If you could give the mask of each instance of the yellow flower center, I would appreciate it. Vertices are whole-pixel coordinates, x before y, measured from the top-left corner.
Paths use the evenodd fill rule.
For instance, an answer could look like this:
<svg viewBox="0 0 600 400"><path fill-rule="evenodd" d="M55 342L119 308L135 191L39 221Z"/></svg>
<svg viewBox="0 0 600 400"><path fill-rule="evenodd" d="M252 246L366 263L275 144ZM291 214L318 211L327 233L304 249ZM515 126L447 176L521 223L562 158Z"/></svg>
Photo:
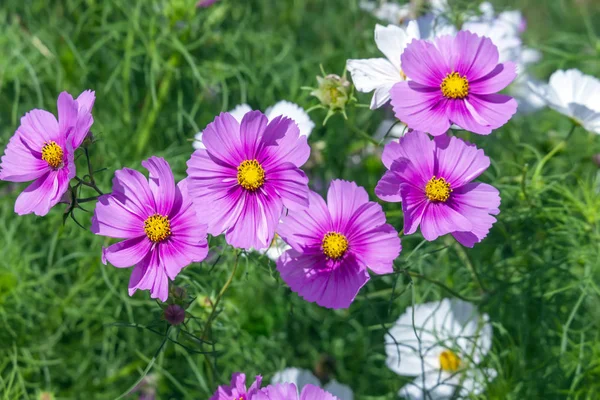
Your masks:
<svg viewBox="0 0 600 400"><path fill-rule="evenodd" d="M457 99L462 99L468 96L469 90L469 85L468 81L465 76L461 76L456 72L452 72L446 76L442 82L440 87L444 96L448 98Z"/></svg>
<svg viewBox="0 0 600 400"><path fill-rule="evenodd" d="M346 252L349 246L347 238L343 235L339 233L335 232L328 232L324 237L322 242L322 246L323 252L327 257L331 259L336 260L340 259Z"/></svg>
<svg viewBox="0 0 600 400"><path fill-rule="evenodd" d="M438 201L443 202L447 201L450 196L452 190L449 183L443 178L437 178L433 176L426 185L425 189L425 193L427 197L430 201Z"/></svg>
<svg viewBox="0 0 600 400"><path fill-rule="evenodd" d="M455 372L459 369L461 362L459 357L453 352L449 350L443 350L439 357L440 367L443 371L450 372Z"/></svg>
<svg viewBox="0 0 600 400"><path fill-rule="evenodd" d="M245 190L254 191L260 188L264 185L265 179L265 174L264 170L257 160L245 160L238 166L237 171L237 178L238 184L242 186Z"/></svg>
<svg viewBox="0 0 600 400"><path fill-rule="evenodd" d="M63 163L63 151L61 147L57 143L53 141L48 141L50 142L46 142L42 149L42 160L46 161L50 167L55 168L60 167Z"/></svg>
<svg viewBox="0 0 600 400"><path fill-rule="evenodd" d="M154 214L146 219L144 223L144 229L147 236L152 242L157 243L162 241L166 239L171 236L171 229L170 222L167 216L165 216L158 214Z"/></svg>
<svg viewBox="0 0 600 400"><path fill-rule="evenodd" d="M402 79L403 80L407 80L407 76L406 75L403 71L404 70L400 70L400 75Z"/></svg>

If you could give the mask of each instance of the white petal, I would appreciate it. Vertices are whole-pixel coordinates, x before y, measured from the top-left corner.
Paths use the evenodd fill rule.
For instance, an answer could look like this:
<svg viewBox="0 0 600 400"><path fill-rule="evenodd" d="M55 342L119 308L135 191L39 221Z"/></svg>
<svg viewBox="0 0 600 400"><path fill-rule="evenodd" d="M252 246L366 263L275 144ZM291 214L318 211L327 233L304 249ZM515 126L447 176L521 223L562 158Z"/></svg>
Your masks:
<svg viewBox="0 0 600 400"><path fill-rule="evenodd" d="M240 104L233 109L228 112L239 122L241 122L245 114L251 111L252 111L252 109L249 105L245 104Z"/></svg>
<svg viewBox="0 0 600 400"><path fill-rule="evenodd" d="M279 116L284 116L290 118L296 122L300 130L300 134L309 137L315 125L314 123L304 109L296 104L286 101L280 101L273 106L268 108L265 113L268 119L271 120Z"/></svg>
<svg viewBox="0 0 600 400"><path fill-rule="evenodd" d="M323 389L337 397L340 400L353 400L354 396L352 391L350 387L346 385L340 383L335 380L332 380L326 384Z"/></svg>
<svg viewBox="0 0 600 400"><path fill-rule="evenodd" d="M375 109L380 107L389 101L389 92L393 85L403 80L399 70L394 67L387 59L380 58L375 59L353 60L347 60L347 66L348 70L351 74L353 82L357 90L366 93L376 90L371 103L371 109Z"/></svg>
<svg viewBox="0 0 600 400"><path fill-rule="evenodd" d="M460 379L459 379L458 375L450 376L449 374L442 372L435 371L418 376L410 383L401 388L399 395L411 400L450 400L459 386Z"/></svg>
<svg viewBox="0 0 600 400"><path fill-rule="evenodd" d="M320 387L321 386L319 381L310 371L302 369L294 368L287 368L283 370L276 373L273 377L271 381L272 384L283 383L294 383L297 387L300 393L305 385L310 384Z"/></svg>
<svg viewBox="0 0 600 400"><path fill-rule="evenodd" d="M388 25L387 27L377 24L375 28L375 41L378 48L399 72L401 69L401 55L409 43L414 39L418 39L420 37L410 37L407 28L403 28L393 25ZM414 25L411 25L411 33L415 33Z"/></svg>
<svg viewBox="0 0 600 400"><path fill-rule="evenodd" d="M437 16L433 14L427 14L421 17L420 16L416 21L419 29L420 39L431 40L437 37L445 35L456 35L456 28L447 20L441 16Z"/></svg>

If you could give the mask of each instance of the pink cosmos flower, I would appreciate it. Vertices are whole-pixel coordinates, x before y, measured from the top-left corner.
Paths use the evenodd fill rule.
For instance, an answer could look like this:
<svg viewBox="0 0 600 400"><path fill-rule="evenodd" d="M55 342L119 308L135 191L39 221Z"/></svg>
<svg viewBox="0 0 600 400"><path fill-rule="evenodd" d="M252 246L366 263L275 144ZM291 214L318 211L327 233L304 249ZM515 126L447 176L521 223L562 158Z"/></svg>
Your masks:
<svg viewBox="0 0 600 400"><path fill-rule="evenodd" d="M163 158L152 157L141 163L149 172L149 179L139 172L128 168L116 171L113 181L113 193L99 197L92 222L92 232L96 234L125 240L103 249L103 264L108 262L119 268L134 266L129 283L129 296L133 295L137 289L150 290L152 298L158 298L163 301L167 301L169 279L174 280L181 270L190 263L203 261L208 252L206 226L197 218L190 198L187 191L187 181L183 180L176 186L170 166Z"/></svg>
<svg viewBox="0 0 600 400"><path fill-rule="evenodd" d="M74 153L86 137L93 122L91 111L95 100L94 91L86 90L75 100L66 91L60 94L57 102L58 120L48 111L36 109L29 111L21 120L21 124L9 142L0 163L0 180L15 182L35 181L18 196L14 210L18 215L33 213L40 216L46 215L53 206L57 204L68 189L70 181L75 175Z"/></svg>
<svg viewBox="0 0 600 400"><path fill-rule="evenodd" d="M278 233L292 248L282 255L277 262L277 267L284 281L296 292L306 300L328 308L348 308L361 288L369 279L367 268L377 274L393 273L393 262L401 250L401 244L396 230L386 223L385 215L380 205L369 201L366 190L352 182L333 180L329 189L326 203L318 193L310 192L309 198L310 204L308 209L298 212L289 213L279 226Z"/></svg>
<svg viewBox="0 0 600 400"><path fill-rule="evenodd" d="M399 140L386 145L382 157L382 161L388 170L379 182L375 190L378 197L385 201L401 202L404 215L404 230L406 234L413 234L420 224L422 234L426 240L432 241L440 236L451 233L463 246L472 247L486 236L496 219L491 216L499 213L500 198L498 190L491 185L472 181L485 171L490 164L489 158L477 147L458 138L444 135L431 140L424 132L412 131Z"/></svg>
<svg viewBox="0 0 600 400"><path fill-rule="evenodd" d="M339 400L337 397L315 385L309 384L305 385L299 397L298 390L295 384L291 383L282 383L280 384L270 385L263 389L251 398L254 400Z"/></svg>
<svg viewBox="0 0 600 400"><path fill-rule="evenodd" d="M437 38L432 42L421 40L413 40L402 54L401 61L404 73L410 80L397 83L391 90L391 102L397 118L413 129L430 133L435 136L444 134L453 122L464 129L480 134L485 135L505 124L517 110L517 103L513 98L496 93L511 83L516 76L516 65L510 61L498 65L499 56L498 49L489 38L479 36L468 31L461 31L455 36L446 35Z"/></svg>
<svg viewBox="0 0 600 400"><path fill-rule="evenodd" d="M262 381L262 376L256 376L255 381L248 390L246 386L246 376L242 373L234 373L232 376L231 382L229 386L219 386L217 390L209 400L247 400L256 399L255 395L259 392Z"/></svg>
<svg viewBox="0 0 600 400"><path fill-rule="evenodd" d="M289 118L277 117L270 121L259 111L253 111L245 114L240 124L230 113L223 113L203 130L203 142L207 149L197 149L188 162L189 192L195 204L198 217L208 224L208 232L214 236L224 232L228 243L235 247L260 249L267 248L273 239L276 227L285 208L295 211L308 207L308 178L299 167L307 161L310 151L306 136L300 136L298 126Z"/></svg>

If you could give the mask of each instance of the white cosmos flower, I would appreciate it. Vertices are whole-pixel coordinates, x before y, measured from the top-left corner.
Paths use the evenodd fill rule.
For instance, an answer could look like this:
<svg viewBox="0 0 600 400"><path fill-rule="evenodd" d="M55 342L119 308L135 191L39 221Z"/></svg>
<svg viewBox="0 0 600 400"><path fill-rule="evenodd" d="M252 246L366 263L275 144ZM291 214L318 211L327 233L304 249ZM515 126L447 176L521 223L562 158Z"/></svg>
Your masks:
<svg viewBox="0 0 600 400"><path fill-rule="evenodd" d="M311 371L295 368L287 368L278 372L277 372L271 380L271 384L288 383L294 383L297 387L300 393L305 385L310 384L320 387L335 396L341 400L353 400L353 393L350 387L342 384L332 379L326 385L322 386L319 380L313 375Z"/></svg>
<svg viewBox="0 0 600 400"><path fill-rule="evenodd" d="M409 307L385 336L387 358L386 363L388 367L399 375L417 377L402 388L398 394L409 399L418 400L424 399L433 400L450 399L456 392L462 397L469 393L478 394L485 390L485 383L495 377L496 371L489 369L483 370L477 367L491 348L492 336L492 328L487 315L479 316L474 306L470 303L454 299L445 299L441 301L414 305L414 327L413 323L413 308ZM415 335L416 330L419 339Z"/></svg>
<svg viewBox="0 0 600 400"><path fill-rule="evenodd" d="M531 89L551 108L569 117L589 131L600 134L600 80L592 76L586 75L576 69L565 70L559 70L555 72L550 76L549 84L542 84L537 86L533 84L530 85Z"/></svg>
<svg viewBox="0 0 600 400"><path fill-rule="evenodd" d="M294 103L287 101L280 101L266 110L265 114L269 121L279 116L287 117L295 121L299 128L301 137L303 135L309 137L315 125L303 108ZM243 119L244 115L253 110L248 104L240 104L228 112L239 122ZM193 146L196 149L206 149L202 141L202 131L196 134Z"/></svg>

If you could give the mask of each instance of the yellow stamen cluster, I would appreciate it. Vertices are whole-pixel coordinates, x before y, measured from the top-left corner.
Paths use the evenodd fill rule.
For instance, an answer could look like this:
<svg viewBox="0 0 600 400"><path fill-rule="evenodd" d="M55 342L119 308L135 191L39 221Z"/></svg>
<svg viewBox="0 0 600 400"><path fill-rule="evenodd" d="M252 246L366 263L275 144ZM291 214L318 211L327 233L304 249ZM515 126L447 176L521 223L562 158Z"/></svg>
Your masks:
<svg viewBox="0 0 600 400"><path fill-rule="evenodd" d="M449 183L443 178L437 178L433 176L426 185L425 189L425 193L427 197L430 201L436 201L443 202L447 201L450 196L452 190Z"/></svg>
<svg viewBox="0 0 600 400"><path fill-rule="evenodd" d="M324 237L322 243L322 249L324 254L329 258L335 260L342 258L348 249L349 245L347 238L343 235L339 233L335 232L328 232Z"/></svg>
<svg viewBox="0 0 600 400"><path fill-rule="evenodd" d="M238 166L237 171L237 180L239 185L245 189L250 191L254 191L260 188L264 185L265 179L265 172L264 170L257 160L245 160Z"/></svg>
<svg viewBox="0 0 600 400"><path fill-rule="evenodd" d="M446 98L457 99L462 99L468 96L469 90L469 83L465 75L461 77L459 73L455 72L452 72L445 77L440 86L443 94Z"/></svg>
<svg viewBox="0 0 600 400"><path fill-rule="evenodd" d="M63 165L63 158L64 154L62 149L57 143L53 141L48 141L50 142L46 142L42 149L42 160L46 161L50 167L55 168L55 169Z"/></svg>
<svg viewBox="0 0 600 400"><path fill-rule="evenodd" d="M453 373L459 369L461 362L459 357L453 352L449 350L444 350L439 356L440 368L444 371Z"/></svg>
<svg viewBox="0 0 600 400"><path fill-rule="evenodd" d="M171 229L170 222L167 216L165 216L158 214L154 214L146 219L144 223L144 229L147 236L152 242L157 243L163 241L171 236Z"/></svg>

